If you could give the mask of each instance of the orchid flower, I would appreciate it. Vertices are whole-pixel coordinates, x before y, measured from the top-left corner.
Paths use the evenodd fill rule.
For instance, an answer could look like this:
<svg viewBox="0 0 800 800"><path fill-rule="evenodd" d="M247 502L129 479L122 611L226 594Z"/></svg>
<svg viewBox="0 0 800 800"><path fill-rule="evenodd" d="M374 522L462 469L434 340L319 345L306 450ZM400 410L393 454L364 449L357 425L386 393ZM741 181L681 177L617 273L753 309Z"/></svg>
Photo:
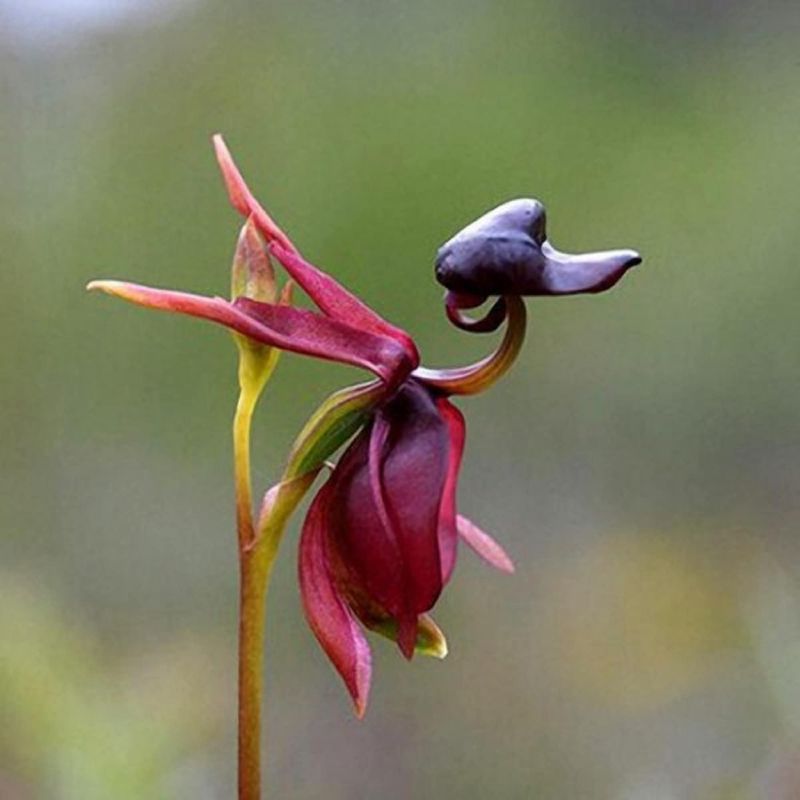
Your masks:
<svg viewBox="0 0 800 800"><path fill-rule="evenodd" d="M486 389L510 367L521 347L525 330L525 308L519 295L595 292L611 287L640 258L630 250L571 256L558 252L545 240L544 207L536 200L515 200L489 212L455 236L440 249L436 264L436 277L447 287L446 308L449 318L460 328L475 332L491 331L507 320L506 336L497 351L479 363L451 371L419 368L378 409L347 449L308 512L300 543L299 575L304 608L309 624L348 688L359 716L365 711L371 680L371 653L359 623L394 639L407 659L416 651L442 657L448 652L444 636L426 612L430 611L453 573L458 539L462 538L492 565L508 573L515 569L509 557L491 537L456 511L456 490L465 437L464 417L447 397L452 394L471 394ZM501 295L482 320L465 319L461 310L482 304L490 295Z"/></svg>
<svg viewBox="0 0 800 800"><path fill-rule="evenodd" d="M510 368L522 347L527 315L522 296L604 291L641 259L630 249L575 256L557 251L546 239L544 207L536 200L515 200L492 210L454 236L438 252L435 277L444 285L446 315L460 329L478 333L495 331L505 322L504 334L496 350L477 363L453 369L424 368L412 337L384 319L326 273L309 263L252 194L220 136L213 143L230 201L245 220L234 257L230 300L112 280L93 281L88 286L145 307L207 319L231 330L239 348L240 396L233 427L241 572L239 723L239 797L254 800L259 796L259 746L264 600L277 550L289 517L325 466L332 470L311 504L300 536L298 570L304 611L312 631L344 681L359 717L365 712L371 680L371 655L363 627L393 639L407 659L417 652L442 658L448 650L444 636L429 614L453 573L460 539L501 572L514 572L513 563L497 542L457 511L457 485L465 441L465 420L450 398L486 390ZM265 494L258 515L253 516L250 481L249 429L253 410L282 350L361 367L373 373L376 379L335 392L315 411L295 441L280 481ZM293 283L305 291L317 310L299 309L290 303ZM282 264L290 280L278 294L271 258ZM494 297L488 313L476 320L464 313ZM337 465L328 460L346 444Z"/></svg>

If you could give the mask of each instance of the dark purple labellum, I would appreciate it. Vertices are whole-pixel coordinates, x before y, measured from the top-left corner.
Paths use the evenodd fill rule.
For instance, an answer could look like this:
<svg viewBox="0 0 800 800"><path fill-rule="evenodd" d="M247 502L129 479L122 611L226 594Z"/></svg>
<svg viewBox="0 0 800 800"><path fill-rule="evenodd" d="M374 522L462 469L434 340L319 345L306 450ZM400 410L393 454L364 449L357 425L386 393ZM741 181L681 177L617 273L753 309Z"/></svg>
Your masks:
<svg viewBox="0 0 800 800"><path fill-rule="evenodd" d="M351 444L333 474L336 500L328 523L343 561L351 567L370 596L408 630L407 653L413 652L417 615L431 608L442 589L439 537L439 516L447 471L449 442L447 426L428 391L415 381L408 381L389 402L378 410L374 421Z"/></svg>
<svg viewBox="0 0 800 800"><path fill-rule="evenodd" d="M600 292L613 286L630 268L642 262L639 254L632 250L618 250L576 255L559 252L547 241L545 208L538 200L518 199L506 203L488 212L455 235L439 249L436 260L436 279L454 293L484 297L500 295L553 295Z"/></svg>

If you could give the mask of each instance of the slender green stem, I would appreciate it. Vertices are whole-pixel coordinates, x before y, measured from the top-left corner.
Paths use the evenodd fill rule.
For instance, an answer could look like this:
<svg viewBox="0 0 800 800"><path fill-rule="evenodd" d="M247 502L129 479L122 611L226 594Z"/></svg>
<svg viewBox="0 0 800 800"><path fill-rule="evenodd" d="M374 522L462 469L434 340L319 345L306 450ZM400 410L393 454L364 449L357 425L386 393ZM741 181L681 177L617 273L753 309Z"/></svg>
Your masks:
<svg viewBox="0 0 800 800"><path fill-rule="evenodd" d="M250 433L253 414L259 397L277 361L277 352L254 348L247 342L238 340L240 354L239 369L240 392L233 424L234 465L237 527L240 570L239 638L238 713L238 800L260 800L261 782L260 754L261 710L263 695L263 682L265 603L269 572L255 563L253 545L256 536L253 521L250 458Z"/></svg>
<svg viewBox="0 0 800 800"><path fill-rule="evenodd" d="M252 393L243 389L240 393L235 415L233 428L234 444L234 462L237 532L240 552L244 551L251 543L254 535L252 512L252 491L250 473L250 433L252 417L257 399Z"/></svg>
<svg viewBox="0 0 800 800"><path fill-rule="evenodd" d="M357 430L369 408L383 396L385 388L377 381L333 393L311 417L298 436L292 449L281 481L265 494L257 521L253 519L250 468L250 425L257 400L272 366L260 364L242 348L239 374L241 390L233 425L238 534L240 550L239 697L239 737L238 776L239 800L260 800L261 784L261 749L266 597L275 560L288 520L324 465L326 458Z"/></svg>
<svg viewBox="0 0 800 800"><path fill-rule="evenodd" d="M260 800L261 784L261 710L263 699L263 673L267 583L253 566L252 554L244 553L240 562L239 668L238 699L239 708L238 721L238 800Z"/></svg>
<svg viewBox="0 0 800 800"><path fill-rule="evenodd" d="M260 760L263 731L261 716L264 695L263 687L266 611L266 599L279 544L288 519L315 478L318 469L279 486L275 496L275 502L262 517L263 522L258 536L240 554L239 686L239 800L260 800L261 770Z"/></svg>

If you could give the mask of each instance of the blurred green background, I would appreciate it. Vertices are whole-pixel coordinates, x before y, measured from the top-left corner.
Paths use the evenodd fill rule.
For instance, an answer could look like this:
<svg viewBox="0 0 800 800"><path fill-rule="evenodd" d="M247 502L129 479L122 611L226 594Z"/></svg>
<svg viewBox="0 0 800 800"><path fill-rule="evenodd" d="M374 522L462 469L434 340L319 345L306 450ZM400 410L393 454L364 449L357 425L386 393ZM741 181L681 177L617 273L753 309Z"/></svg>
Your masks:
<svg viewBox="0 0 800 800"><path fill-rule="evenodd" d="M466 337L446 324L431 267L437 245L481 212L513 196L535 196L547 203L552 241L564 250L635 247L646 261L607 296L531 301L531 337L512 375L489 394L460 403L470 425L460 508L502 540L518 564L515 578L493 574L466 552L437 612L452 649L445 662L405 661L383 641L373 641L377 668L370 712L361 724L352 718L346 695L302 619L295 577L296 521L279 562L268 635L268 780L273 798L533 798L545 800L796 800L800 795L800 317L797 313L800 187L800 8L795 2L581 0L396 2L3 0L0 4L0 250L2 414L0 420L0 796L3 800L233 797L236 572L228 427L235 399L235 352L227 334L202 323L146 312L82 290L91 277L111 277L224 294L239 221L227 205L208 140L222 130L254 188L304 252L417 337L428 365L462 363L490 349L493 337ZM258 485L274 480L292 436L323 394L358 375L351 370L286 356L261 410L255 432Z"/></svg>

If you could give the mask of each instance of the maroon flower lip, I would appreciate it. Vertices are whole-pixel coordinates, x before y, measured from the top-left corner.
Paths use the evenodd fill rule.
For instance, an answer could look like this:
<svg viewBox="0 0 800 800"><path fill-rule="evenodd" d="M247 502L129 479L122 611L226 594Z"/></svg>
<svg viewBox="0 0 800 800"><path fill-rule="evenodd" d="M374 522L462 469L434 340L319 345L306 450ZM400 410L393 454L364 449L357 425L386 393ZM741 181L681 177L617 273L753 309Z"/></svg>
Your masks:
<svg viewBox="0 0 800 800"><path fill-rule="evenodd" d="M488 212L456 234L439 249L435 264L436 279L447 289L460 295L469 295L481 298L502 295L532 296L595 293L607 290L617 283L631 267L638 265L643 260L636 251L626 249L580 254L570 254L559 251L550 244L546 235L546 212L541 202L531 199L516 199L508 202Z"/></svg>
<svg viewBox="0 0 800 800"><path fill-rule="evenodd" d="M359 716L364 714L371 680L371 655L361 625L393 638L407 659L418 649L442 657L447 650L442 634L427 615L452 575L456 559L457 543L460 537L495 567L511 573L514 565L496 541L456 512L456 489L465 440L465 422L460 412L443 396L411 378L375 412L372 419L351 442L311 506L303 528L299 550L299 578L304 609L309 625L347 686Z"/></svg>

